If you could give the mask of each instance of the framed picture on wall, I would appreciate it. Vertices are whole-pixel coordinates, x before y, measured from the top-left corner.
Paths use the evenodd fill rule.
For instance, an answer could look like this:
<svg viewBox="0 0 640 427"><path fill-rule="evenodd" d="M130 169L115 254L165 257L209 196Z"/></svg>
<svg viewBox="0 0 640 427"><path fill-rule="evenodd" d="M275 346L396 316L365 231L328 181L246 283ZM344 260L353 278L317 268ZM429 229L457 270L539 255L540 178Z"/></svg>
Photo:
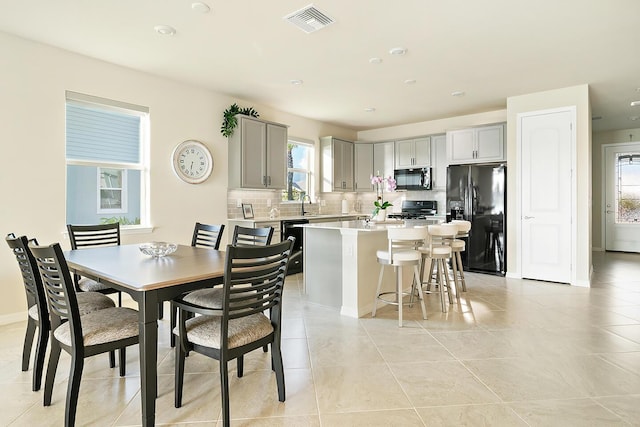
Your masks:
<svg viewBox="0 0 640 427"><path fill-rule="evenodd" d="M254 214L252 204L244 204L243 202L242 206L242 210L244 219L252 219L254 218Z"/></svg>

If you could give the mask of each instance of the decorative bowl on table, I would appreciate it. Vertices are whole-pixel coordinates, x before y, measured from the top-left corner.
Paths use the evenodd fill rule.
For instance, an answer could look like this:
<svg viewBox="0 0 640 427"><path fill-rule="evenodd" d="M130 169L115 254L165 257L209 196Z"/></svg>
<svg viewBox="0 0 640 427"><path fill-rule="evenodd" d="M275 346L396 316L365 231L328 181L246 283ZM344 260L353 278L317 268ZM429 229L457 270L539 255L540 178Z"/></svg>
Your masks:
<svg viewBox="0 0 640 427"><path fill-rule="evenodd" d="M165 256L171 254L177 250L177 245L172 243L164 242L152 242L148 243L140 244L139 249L143 254L157 258Z"/></svg>

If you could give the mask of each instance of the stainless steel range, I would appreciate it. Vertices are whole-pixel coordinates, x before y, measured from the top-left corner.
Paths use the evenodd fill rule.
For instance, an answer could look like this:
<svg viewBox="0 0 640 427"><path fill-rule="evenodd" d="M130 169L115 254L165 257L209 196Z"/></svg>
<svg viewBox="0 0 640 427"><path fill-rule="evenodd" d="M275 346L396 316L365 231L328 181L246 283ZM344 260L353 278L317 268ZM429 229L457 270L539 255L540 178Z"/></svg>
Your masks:
<svg viewBox="0 0 640 427"><path fill-rule="evenodd" d="M389 218L414 219L425 219L437 214L437 201L429 200L406 200L402 202L402 209L400 213L387 214Z"/></svg>

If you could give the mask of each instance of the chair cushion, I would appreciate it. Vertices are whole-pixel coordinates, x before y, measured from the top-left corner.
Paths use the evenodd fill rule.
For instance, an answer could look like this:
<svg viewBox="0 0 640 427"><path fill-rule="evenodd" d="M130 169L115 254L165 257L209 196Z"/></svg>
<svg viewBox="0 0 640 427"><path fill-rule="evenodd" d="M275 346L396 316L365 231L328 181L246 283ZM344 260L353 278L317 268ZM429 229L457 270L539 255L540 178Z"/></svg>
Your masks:
<svg viewBox="0 0 640 427"><path fill-rule="evenodd" d="M88 278L81 278L78 282L78 286L82 291L87 292L92 292L110 289L110 287L106 285Z"/></svg>
<svg viewBox="0 0 640 427"><path fill-rule="evenodd" d="M222 301L224 296L223 289L224 288L219 287L215 288L209 288L201 289L190 292L182 297L182 300L192 304L207 308L220 309L222 308ZM236 297L240 297L249 295L255 291L248 291L236 294ZM244 303L249 301L249 300L241 302Z"/></svg>
<svg viewBox="0 0 640 427"><path fill-rule="evenodd" d="M421 256L419 252L414 250L408 250L404 251L393 252L393 256L394 262L400 262L417 261L421 259ZM389 260L389 255L388 251L380 250L376 252L376 254L378 259L383 260Z"/></svg>
<svg viewBox="0 0 640 427"><path fill-rule="evenodd" d="M457 240L452 240L449 244L453 251L461 251L465 250L465 242L462 240L455 239Z"/></svg>
<svg viewBox="0 0 640 427"><path fill-rule="evenodd" d="M95 311L81 316L81 320L84 346L86 347L120 340L138 336L139 332L138 319L138 312L134 309L122 307L112 307L106 309ZM70 328L70 322L66 322L58 327L54 332L54 336L59 342L68 346L72 346Z"/></svg>
<svg viewBox="0 0 640 427"><path fill-rule="evenodd" d="M228 347L233 348L245 345L265 337L274 331L274 329L268 317L261 313L257 313L246 317L230 320L228 328ZM187 340L195 344L205 346L211 348L220 348L220 331L221 317L215 316L197 316L186 321ZM174 334L179 335L179 329L177 326L174 330Z"/></svg>
<svg viewBox="0 0 640 427"><path fill-rule="evenodd" d="M115 307L114 301L107 296L103 294L96 292L79 292L75 294L78 302L79 310L81 315L104 309Z"/></svg>
<svg viewBox="0 0 640 427"><path fill-rule="evenodd" d="M29 307L28 312L28 316L32 318L37 321L39 320L38 309L37 305L32 305L34 306Z"/></svg>
<svg viewBox="0 0 640 427"><path fill-rule="evenodd" d="M202 307L211 308L222 308L223 290L220 286L216 288L211 288L199 289L191 292L183 296L182 299L186 302L197 305Z"/></svg>

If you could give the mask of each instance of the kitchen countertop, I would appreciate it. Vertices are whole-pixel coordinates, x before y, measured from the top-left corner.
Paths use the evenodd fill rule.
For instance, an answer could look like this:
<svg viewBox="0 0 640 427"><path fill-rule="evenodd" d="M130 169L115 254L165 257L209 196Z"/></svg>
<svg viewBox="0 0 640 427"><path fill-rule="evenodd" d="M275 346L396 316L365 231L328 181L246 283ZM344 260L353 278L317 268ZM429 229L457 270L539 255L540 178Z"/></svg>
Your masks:
<svg viewBox="0 0 640 427"><path fill-rule="evenodd" d="M296 227L324 229L347 230L369 232L384 231L392 227L408 227L423 226L440 223L444 221L444 219L439 217L433 217L433 219L417 220L390 220L380 223L376 223L372 221L368 222L363 220L341 221L336 221L316 223L302 224L296 225Z"/></svg>
<svg viewBox="0 0 640 427"><path fill-rule="evenodd" d="M258 217L250 219L238 218L229 218L228 221L237 221L260 222L266 222L286 220L294 220L305 219L312 220L319 219L348 218L362 216L369 216L362 213L350 213L348 214L309 214L302 216L303 215L284 216L280 216L276 218L262 217Z"/></svg>

